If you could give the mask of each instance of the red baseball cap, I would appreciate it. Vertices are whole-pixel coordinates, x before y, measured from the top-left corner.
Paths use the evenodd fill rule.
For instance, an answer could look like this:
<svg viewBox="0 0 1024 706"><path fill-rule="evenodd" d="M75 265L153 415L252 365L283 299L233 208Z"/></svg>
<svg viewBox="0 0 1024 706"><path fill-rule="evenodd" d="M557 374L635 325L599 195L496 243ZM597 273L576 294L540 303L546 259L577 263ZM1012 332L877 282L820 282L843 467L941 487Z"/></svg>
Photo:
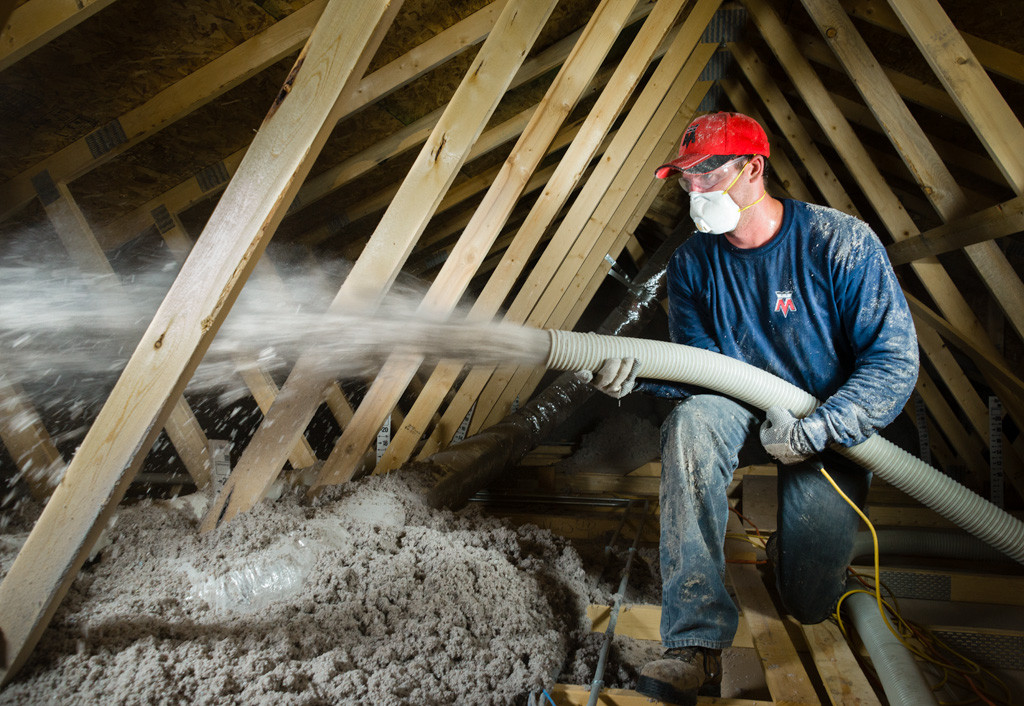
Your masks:
<svg viewBox="0 0 1024 706"><path fill-rule="evenodd" d="M657 178L665 179L674 173L690 170L712 157L755 154L769 157L769 144L763 128L753 119L743 114L728 112L708 113L692 121L683 134L677 158L659 167L656 171Z"/></svg>

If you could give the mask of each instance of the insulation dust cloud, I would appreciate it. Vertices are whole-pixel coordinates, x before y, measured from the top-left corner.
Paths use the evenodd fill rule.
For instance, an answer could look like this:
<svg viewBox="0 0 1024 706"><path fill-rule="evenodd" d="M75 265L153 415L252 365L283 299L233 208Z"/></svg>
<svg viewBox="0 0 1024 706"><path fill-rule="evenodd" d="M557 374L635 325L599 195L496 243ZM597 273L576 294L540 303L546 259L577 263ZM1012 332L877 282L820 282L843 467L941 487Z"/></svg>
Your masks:
<svg viewBox="0 0 1024 706"><path fill-rule="evenodd" d="M418 311L424 292L415 286L396 286L380 305L351 308L340 312L326 311L346 271L339 265L331 272L320 275L307 272L269 276L257 269L246 285L186 389L186 393L214 394L225 404L250 393L238 371L257 367L282 382L298 358L304 355L315 361L318 372L336 379L371 378L391 354L422 358L429 364L448 357L475 363L543 364L548 340L542 331L501 323L467 321L463 310L449 316ZM127 362L171 284L177 267L152 267L122 279L114 275L86 275L75 269L51 266L0 264L0 373L9 384L43 386L37 393L70 408L103 400Z"/></svg>

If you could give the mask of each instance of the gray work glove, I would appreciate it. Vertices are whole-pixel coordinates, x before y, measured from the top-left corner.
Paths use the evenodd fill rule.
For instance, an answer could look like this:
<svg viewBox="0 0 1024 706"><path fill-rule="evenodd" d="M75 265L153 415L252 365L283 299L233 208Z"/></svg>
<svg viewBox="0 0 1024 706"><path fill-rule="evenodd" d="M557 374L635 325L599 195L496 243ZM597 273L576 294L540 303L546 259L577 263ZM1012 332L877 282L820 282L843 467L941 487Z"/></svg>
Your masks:
<svg viewBox="0 0 1024 706"><path fill-rule="evenodd" d="M604 360L600 368L594 373L588 370L576 371L577 378L605 394L615 399L620 399L630 393L634 388L641 361L631 357L609 358Z"/></svg>
<svg viewBox="0 0 1024 706"><path fill-rule="evenodd" d="M779 407L767 409L766 418L760 429L760 440L766 451L774 458L786 465L795 464L815 454L801 424L801 420L797 419L786 409Z"/></svg>

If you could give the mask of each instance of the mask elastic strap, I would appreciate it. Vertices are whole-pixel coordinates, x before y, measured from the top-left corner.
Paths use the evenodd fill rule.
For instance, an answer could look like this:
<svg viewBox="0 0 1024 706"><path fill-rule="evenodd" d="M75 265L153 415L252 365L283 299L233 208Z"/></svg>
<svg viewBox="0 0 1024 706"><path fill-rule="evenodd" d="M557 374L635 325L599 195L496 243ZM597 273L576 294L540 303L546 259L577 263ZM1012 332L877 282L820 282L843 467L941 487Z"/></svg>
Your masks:
<svg viewBox="0 0 1024 706"><path fill-rule="evenodd" d="M739 209L740 213L750 208L758 203L764 199L766 195L766 191L763 191L761 196L756 200L750 204L746 206Z"/></svg>
<svg viewBox="0 0 1024 706"><path fill-rule="evenodd" d="M727 194L734 184L736 183L748 164L751 164L748 160L738 172L737 174L727 187L723 190L723 194Z"/></svg>

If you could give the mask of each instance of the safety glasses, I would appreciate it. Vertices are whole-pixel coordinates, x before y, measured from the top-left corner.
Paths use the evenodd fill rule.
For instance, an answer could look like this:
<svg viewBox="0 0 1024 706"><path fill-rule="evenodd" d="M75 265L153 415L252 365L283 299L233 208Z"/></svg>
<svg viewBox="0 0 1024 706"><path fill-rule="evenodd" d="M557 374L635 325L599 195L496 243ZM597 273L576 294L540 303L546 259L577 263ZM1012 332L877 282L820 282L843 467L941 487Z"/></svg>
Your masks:
<svg viewBox="0 0 1024 706"><path fill-rule="evenodd" d="M747 158L743 156L726 163L711 171L703 174L690 174L682 173L679 177L678 181L682 189L687 192L696 191L709 191L730 175L730 171L733 166L743 161Z"/></svg>

